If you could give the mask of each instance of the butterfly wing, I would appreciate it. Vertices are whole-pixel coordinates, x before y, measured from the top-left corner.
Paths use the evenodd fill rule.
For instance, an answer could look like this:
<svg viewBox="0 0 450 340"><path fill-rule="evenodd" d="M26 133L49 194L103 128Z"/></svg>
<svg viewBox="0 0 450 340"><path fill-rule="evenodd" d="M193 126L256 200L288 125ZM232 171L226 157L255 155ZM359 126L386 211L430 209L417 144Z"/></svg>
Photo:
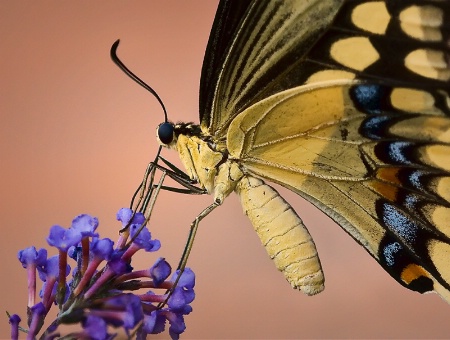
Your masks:
<svg viewBox="0 0 450 340"><path fill-rule="evenodd" d="M420 7L411 1L324 0L227 1L220 1L204 59L200 87L200 121L204 132L218 139L225 138L228 127L234 117L251 105L275 93L310 82L333 78L354 77L393 81L397 84L413 84L430 89L443 88L448 97L450 73L448 68L450 29L449 1L423 0Z"/></svg>
<svg viewBox="0 0 450 340"><path fill-rule="evenodd" d="M221 2L205 58L200 98L202 130L219 141L226 140L229 154L238 161L246 172L271 180L289 188L306 198L331 217L368 250L393 277L408 288L421 292L436 291L449 302L450 260L450 124L449 112L450 70L448 63L450 34L445 22L449 22L450 5L449 1L422 1L419 5L412 1L331 1L254 1L239 5L226 1Z"/></svg>
<svg viewBox="0 0 450 340"><path fill-rule="evenodd" d="M244 1L221 1L219 6L206 52L202 72L200 91L200 120L203 130L218 139L225 138L228 126L235 116L251 105L281 90L302 84L305 78L303 68L295 70L295 78L286 83L287 73L292 71L295 65L302 66L302 58L325 30L330 24L340 5L341 0L316 0L300 1Z"/></svg>
<svg viewBox="0 0 450 340"><path fill-rule="evenodd" d="M448 221L450 214L450 119L433 107L425 112L406 112L397 110L391 106L389 97L396 89L381 85L356 84L352 81L338 81L294 88L272 96L245 110L231 124L228 133L228 149L231 156L239 161L245 172L279 183L309 200L343 227L351 236L365 247L394 278L409 288L423 293L435 290L449 301L450 269L447 262L450 257L450 227ZM361 92L375 96L386 96L379 104L379 113L369 112L360 106ZM279 123L286 120L295 123L288 126Z"/></svg>

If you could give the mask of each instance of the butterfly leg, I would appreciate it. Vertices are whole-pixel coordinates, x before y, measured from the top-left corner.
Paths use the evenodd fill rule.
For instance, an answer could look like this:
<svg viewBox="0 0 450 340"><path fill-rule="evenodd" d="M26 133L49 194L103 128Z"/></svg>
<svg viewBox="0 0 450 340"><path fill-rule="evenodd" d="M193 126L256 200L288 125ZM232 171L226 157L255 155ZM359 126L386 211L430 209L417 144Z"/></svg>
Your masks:
<svg viewBox="0 0 450 340"><path fill-rule="evenodd" d="M209 206L202 211L195 219L191 224L190 230L186 244L184 250L177 268L179 272L177 277L173 284L172 288L166 291L167 296L164 302L161 302L158 306L158 308L162 308L163 305L165 305L172 294L179 281L186 266L190 253L192 249L195 237L200 221L221 204L220 202L215 202Z"/></svg>
<svg viewBox="0 0 450 340"><path fill-rule="evenodd" d="M195 219L190 226L190 230L186 244L181 258L177 268L182 271L185 267L192 248L196 233L198 229L199 224L203 218L204 218L216 208L221 204L217 202L214 202L203 210Z"/></svg>

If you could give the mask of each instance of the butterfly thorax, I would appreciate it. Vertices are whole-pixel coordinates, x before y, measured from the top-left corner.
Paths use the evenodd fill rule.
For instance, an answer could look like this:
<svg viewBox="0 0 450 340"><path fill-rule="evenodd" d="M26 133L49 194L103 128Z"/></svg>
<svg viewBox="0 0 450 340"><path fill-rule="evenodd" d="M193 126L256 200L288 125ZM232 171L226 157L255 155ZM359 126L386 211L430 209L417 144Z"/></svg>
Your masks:
<svg viewBox="0 0 450 340"><path fill-rule="evenodd" d="M229 158L225 143L216 141L210 136L203 134L199 126L191 123L179 123L173 126L173 138L169 143L165 143L158 138L161 145L173 149L177 151L189 177L193 180L198 182L202 188L206 189L208 193L214 195L214 200L220 204L235 188L237 183L244 175L237 163Z"/></svg>

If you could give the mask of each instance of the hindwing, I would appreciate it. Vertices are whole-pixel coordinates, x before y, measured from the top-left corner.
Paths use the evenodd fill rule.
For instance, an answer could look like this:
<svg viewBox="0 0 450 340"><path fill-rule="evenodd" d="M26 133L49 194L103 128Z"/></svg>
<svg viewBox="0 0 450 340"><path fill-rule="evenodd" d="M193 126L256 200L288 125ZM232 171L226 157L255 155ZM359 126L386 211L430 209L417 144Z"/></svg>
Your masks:
<svg viewBox="0 0 450 340"><path fill-rule="evenodd" d="M347 80L298 87L270 97L249 108L235 118L229 128L227 144L231 157L239 161L245 172L257 175L283 185L309 200L338 223L374 257L396 279L408 288L422 292L436 290L447 299L450 279L450 226L448 220L450 213L450 119L433 107L426 113L396 111L389 103L393 89L383 85L369 85ZM361 96L366 100L371 96L388 96L379 102L375 112L360 108ZM295 124L286 125L279 123L286 118Z"/></svg>

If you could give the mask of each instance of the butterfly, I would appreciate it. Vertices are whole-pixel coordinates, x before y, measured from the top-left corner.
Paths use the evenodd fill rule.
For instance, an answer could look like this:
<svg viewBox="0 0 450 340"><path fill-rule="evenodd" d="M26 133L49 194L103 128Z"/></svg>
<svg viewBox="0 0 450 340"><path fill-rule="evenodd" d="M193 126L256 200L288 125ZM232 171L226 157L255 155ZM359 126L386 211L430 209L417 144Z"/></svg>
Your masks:
<svg viewBox="0 0 450 340"><path fill-rule="evenodd" d="M200 214L196 223L217 207L234 191L239 197L243 208L269 255L292 286L311 296L324 290L324 276L314 241L297 213L266 181L280 184L305 198L330 217L367 250L392 277L405 287L421 293L435 292L450 303L450 2L435 0L412 1L320 0L222 0L219 4L206 50L200 83L200 124L163 122L156 131L160 145L177 151L192 184L197 183L200 188L213 196L213 203Z"/></svg>

